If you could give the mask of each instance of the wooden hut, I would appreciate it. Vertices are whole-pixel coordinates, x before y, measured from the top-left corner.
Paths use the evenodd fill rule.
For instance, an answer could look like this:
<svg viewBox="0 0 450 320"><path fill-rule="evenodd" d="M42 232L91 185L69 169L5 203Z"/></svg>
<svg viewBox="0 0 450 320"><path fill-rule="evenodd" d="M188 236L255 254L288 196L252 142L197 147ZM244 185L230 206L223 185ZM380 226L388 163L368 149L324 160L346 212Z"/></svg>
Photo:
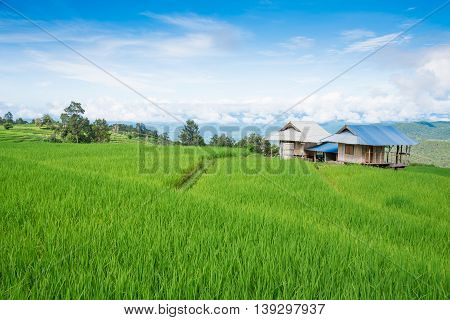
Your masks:
<svg viewBox="0 0 450 320"><path fill-rule="evenodd" d="M411 146L418 144L393 126L377 125L345 125L335 134L321 140L330 143L338 143L337 161L348 163L358 163L379 166L404 167L409 163L409 159Z"/></svg>
<svg viewBox="0 0 450 320"><path fill-rule="evenodd" d="M309 121L288 121L279 131L271 133L267 139L271 141L276 141L279 143L280 151L280 157L286 159L297 157L303 158L308 157L313 158L314 153L307 149L321 143L321 139L322 139L330 135L328 132L315 122Z"/></svg>

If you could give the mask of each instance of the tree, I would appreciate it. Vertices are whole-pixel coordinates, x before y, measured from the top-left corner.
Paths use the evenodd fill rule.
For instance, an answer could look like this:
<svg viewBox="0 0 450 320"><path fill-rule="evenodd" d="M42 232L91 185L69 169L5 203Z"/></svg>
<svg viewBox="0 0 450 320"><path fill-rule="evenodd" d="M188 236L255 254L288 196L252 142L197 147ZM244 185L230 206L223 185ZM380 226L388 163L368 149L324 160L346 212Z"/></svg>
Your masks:
<svg viewBox="0 0 450 320"><path fill-rule="evenodd" d="M212 138L210 140L209 144L212 145L216 146L218 143L218 135L216 134L214 134Z"/></svg>
<svg viewBox="0 0 450 320"><path fill-rule="evenodd" d="M23 124L27 124L28 122L24 120L20 117L19 118L15 120L15 124L21 125Z"/></svg>
<svg viewBox="0 0 450 320"><path fill-rule="evenodd" d="M227 147L233 147L233 146L235 143L234 139L225 135L226 134L221 134L219 137L216 133L211 139L210 141L210 145L216 146Z"/></svg>
<svg viewBox="0 0 450 320"><path fill-rule="evenodd" d="M243 138L237 142L236 143L235 145L238 147L245 148L247 148L247 137L245 137Z"/></svg>
<svg viewBox="0 0 450 320"><path fill-rule="evenodd" d="M42 122L40 118L35 118L34 120L34 124L38 127L41 127L42 126Z"/></svg>
<svg viewBox="0 0 450 320"><path fill-rule="evenodd" d="M141 123L136 123L136 130L138 134L139 137L145 137L147 132L147 128L146 128L145 124Z"/></svg>
<svg viewBox="0 0 450 320"><path fill-rule="evenodd" d="M148 133L148 137L149 141L153 142L151 143L156 143L158 142L159 134L157 130L156 129L154 130L149 130Z"/></svg>
<svg viewBox="0 0 450 320"><path fill-rule="evenodd" d="M14 120L13 121L13 116L11 112L8 111L4 116L4 121L7 122L13 122Z"/></svg>
<svg viewBox="0 0 450 320"><path fill-rule="evenodd" d="M158 135L158 144L165 145L167 145L171 143L169 136L167 132L165 132L163 133Z"/></svg>
<svg viewBox="0 0 450 320"><path fill-rule="evenodd" d="M277 146L272 145L269 140L263 140L262 150L264 155L267 156L277 156L279 153L279 147Z"/></svg>
<svg viewBox="0 0 450 320"><path fill-rule="evenodd" d="M137 123L136 126L136 131L139 137L143 137L148 138L148 140L154 143L156 143L158 138L158 131L156 130L147 129L144 123Z"/></svg>
<svg viewBox="0 0 450 320"><path fill-rule="evenodd" d="M4 119L0 116L0 125L4 123Z"/></svg>
<svg viewBox="0 0 450 320"><path fill-rule="evenodd" d="M192 120L187 120L186 124L181 131L179 137L181 144L186 145L197 145L201 146L205 145L204 139L203 138L200 134L199 128L197 124Z"/></svg>
<svg viewBox="0 0 450 320"><path fill-rule="evenodd" d="M109 142L111 134L109 130L109 127L105 119L97 119L93 122L92 127L92 137L93 141L98 142Z"/></svg>
<svg viewBox="0 0 450 320"><path fill-rule="evenodd" d="M89 121L86 117L82 117L85 111L82 107L80 103L72 101L68 107L64 109L64 113L61 114L61 125L59 129L61 133L61 137L66 140L76 142L76 143L83 142L90 142L91 137L91 127Z"/></svg>
<svg viewBox="0 0 450 320"><path fill-rule="evenodd" d="M259 135L255 133L251 133L247 138L247 146L251 152L262 153L263 153L263 138Z"/></svg>
<svg viewBox="0 0 450 320"><path fill-rule="evenodd" d="M51 128L55 122L49 114L44 114L40 120L41 126L46 126L47 128Z"/></svg>
<svg viewBox="0 0 450 320"><path fill-rule="evenodd" d="M240 147L247 148L252 152L263 154L266 156L273 156L277 155L279 151L277 146L272 146L270 141L266 140L261 136L255 133L253 133L246 137L245 137L235 144Z"/></svg>
<svg viewBox="0 0 450 320"><path fill-rule="evenodd" d="M7 112L4 116L3 125L6 130L13 128L13 116L11 112Z"/></svg>

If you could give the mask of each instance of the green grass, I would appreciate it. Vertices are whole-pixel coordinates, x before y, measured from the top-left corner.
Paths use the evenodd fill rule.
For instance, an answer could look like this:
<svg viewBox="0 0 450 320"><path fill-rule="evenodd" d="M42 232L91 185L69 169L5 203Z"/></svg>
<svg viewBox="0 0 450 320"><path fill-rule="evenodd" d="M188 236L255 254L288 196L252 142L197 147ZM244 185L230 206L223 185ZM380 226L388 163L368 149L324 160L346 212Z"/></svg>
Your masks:
<svg viewBox="0 0 450 320"><path fill-rule="evenodd" d="M39 128L34 125L13 125L15 126L7 131L3 126L0 126L0 142L22 142L39 141L43 141L47 137L51 135L51 130L42 128Z"/></svg>
<svg viewBox="0 0 450 320"><path fill-rule="evenodd" d="M0 210L0 299L374 299L449 299L449 290L450 170L428 166L412 166L400 171L358 166L315 165L249 155L239 149L144 146L133 143L87 144L58 144L31 142L16 143L11 141L0 142L1 177ZM213 164L187 189L177 189L176 185L206 159Z"/></svg>
<svg viewBox="0 0 450 320"><path fill-rule="evenodd" d="M450 168L450 140L423 140L417 145L412 148L411 157L411 162L416 163L436 165L436 166Z"/></svg>
<svg viewBox="0 0 450 320"><path fill-rule="evenodd" d="M131 138L131 139L125 134L111 132L111 142L114 143L136 143L137 139L135 138Z"/></svg>
<svg viewBox="0 0 450 320"><path fill-rule="evenodd" d="M43 127L40 128L33 124L27 124L25 125L14 125L12 129L6 130L1 124L0 129L0 142L20 142L41 141L45 141L45 139L51 136L52 132L50 129ZM136 143L137 139L135 138L129 139L127 135L112 132L111 135L111 143Z"/></svg>

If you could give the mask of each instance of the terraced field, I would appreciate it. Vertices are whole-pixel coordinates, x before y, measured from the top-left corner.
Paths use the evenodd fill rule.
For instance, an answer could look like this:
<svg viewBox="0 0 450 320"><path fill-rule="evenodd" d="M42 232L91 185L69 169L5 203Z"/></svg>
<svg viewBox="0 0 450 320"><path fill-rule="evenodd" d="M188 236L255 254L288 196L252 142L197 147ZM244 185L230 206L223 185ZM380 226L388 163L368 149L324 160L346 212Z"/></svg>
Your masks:
<svg viewBox="0 0 450 320"><path fill-rule="evenodd" d="M0 126L0 142L16 142L43 141L47 138L51 136L52 132L51 130L44 127L40 128L32 124L26 125L16 125L11 129L7 130L2 126ZM112 133L111 136L111 143L136 143L138 139L134 138L128 138L126 134Z"/></svg>
<svg viewBox="0 0 450 320"><path fill-rule="evenodd" d="M16 142L43 141L47 137L51 135L51 130L42 129L37 127L34 125L16 125L11 129L7 130L2 126L0 126L0 142Z"/></svg>
<svg viewBox="0 0 450 320"><path fill-rule="evenodd" d="M16 132L8 131L0 142L0 173L2 180L0 198L0 298L5 299L352 299L449 299L450 170L426 166L411 166L402 172L358 166L313 165L296 160L286 161L249 154L242 149L183 147L164 147L133 143L87 144L54 144L36 141L14 142Z"/></svg>

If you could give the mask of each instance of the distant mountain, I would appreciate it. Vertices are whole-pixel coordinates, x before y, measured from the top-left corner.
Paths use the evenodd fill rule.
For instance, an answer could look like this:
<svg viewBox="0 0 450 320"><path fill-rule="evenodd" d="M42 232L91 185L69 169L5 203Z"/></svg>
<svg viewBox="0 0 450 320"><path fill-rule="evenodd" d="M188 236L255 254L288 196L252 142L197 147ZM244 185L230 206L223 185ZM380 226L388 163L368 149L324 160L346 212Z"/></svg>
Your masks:
<svg viewBox="0 0 450 320"><path fill-rule="evenodd" d="M440 122L432 122L420 121L422 122L406 123L396 123L393 125L404 133L412 138L420 140L450 140L450 122L438 121Z"/></svg>

